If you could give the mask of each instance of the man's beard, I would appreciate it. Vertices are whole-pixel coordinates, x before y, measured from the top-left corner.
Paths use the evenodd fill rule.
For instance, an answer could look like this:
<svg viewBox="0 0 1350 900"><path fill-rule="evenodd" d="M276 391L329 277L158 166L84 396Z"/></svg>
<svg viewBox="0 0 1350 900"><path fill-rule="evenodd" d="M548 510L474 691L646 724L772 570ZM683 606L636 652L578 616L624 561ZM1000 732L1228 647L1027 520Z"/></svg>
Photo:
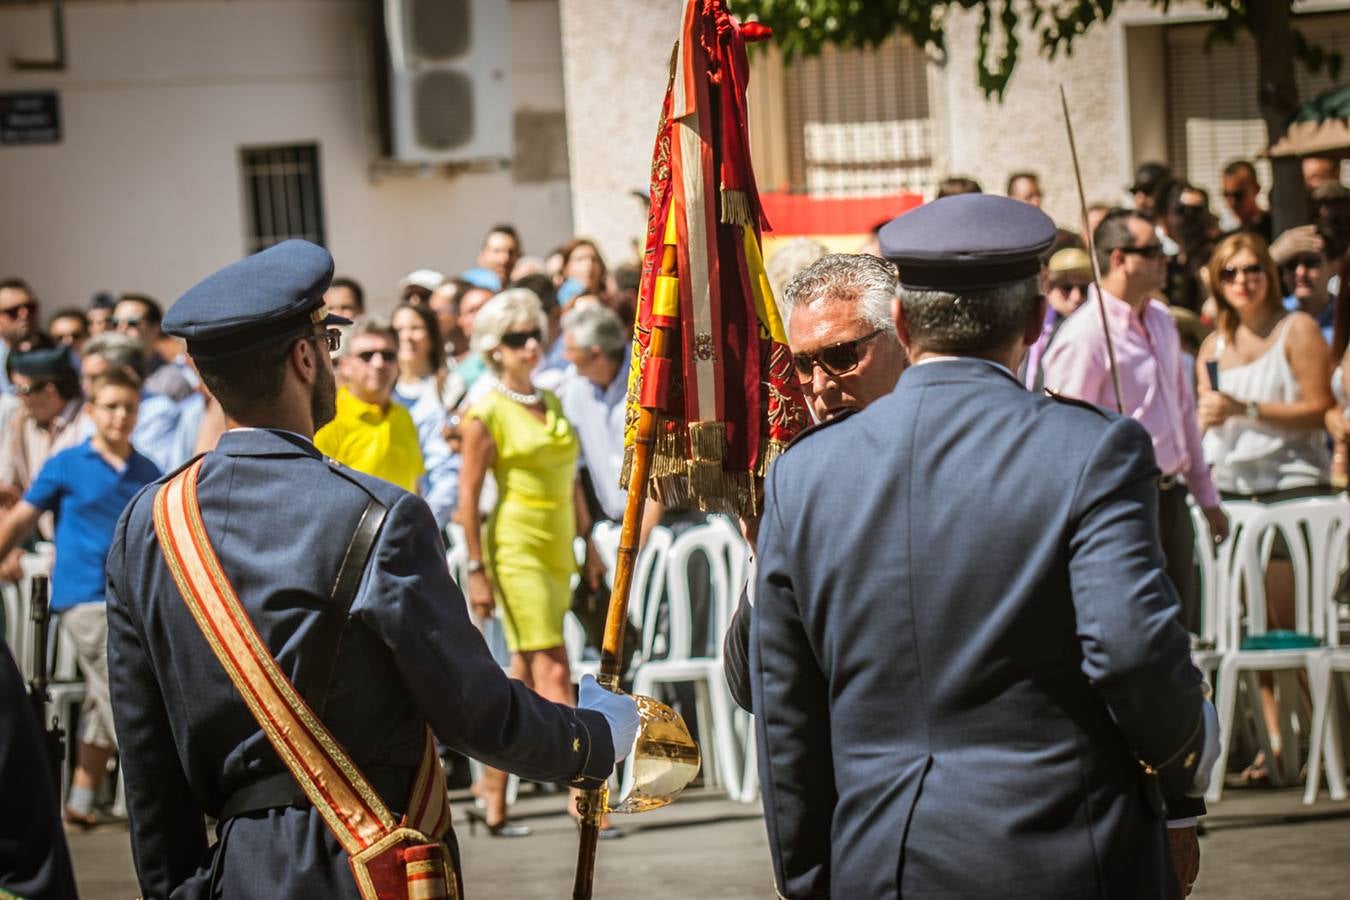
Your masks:
<svg viewBox="0 0 1350 900"><path fill-rule="evenodd" d="M310 410L315 432L336 418L336 383L334 373L330 366L318 365L318 374L311 390L310 401Z"/></svg>

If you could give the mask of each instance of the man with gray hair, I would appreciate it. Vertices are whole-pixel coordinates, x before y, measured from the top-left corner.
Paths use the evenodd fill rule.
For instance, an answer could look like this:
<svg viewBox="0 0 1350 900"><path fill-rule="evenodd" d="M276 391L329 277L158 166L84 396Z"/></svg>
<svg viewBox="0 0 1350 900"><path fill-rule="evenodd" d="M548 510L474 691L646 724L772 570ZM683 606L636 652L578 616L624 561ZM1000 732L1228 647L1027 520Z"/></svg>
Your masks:
<svg viewBox="0 0 1350 900"><path fill-rule="evenodd" d="M793 355L794 369L816 420L825 421L847 410L859 410L893 390L906 365L906 350L901 346L889 312L897 284L896 268L887 261L865 254L833 254L824 256L789 281L783 297L789 346Z"/></svg>
<svg viewBox="0 0 1350 900"><path fill-rule="evenodd" d="M907 364L907 354L898 337L890 312L897 286L896 266L870 254L830 254L822 257L789 280L782 299L794 369L814 418L820 423L859 411L893 391ZM724 673L733 699L748 712L752 709L749 670L749 638L752 615L750 591L744 593L728 625L724 643ZM754 544L759 520L744 521L747 539Z"/></svg>
<svg viewBox="0 0 1350 900"><path fill-rule="evenodd" d="M1195 878L1199 858L1193 823L1169 833L1163 818L1194 814L1218 750L1217 719L1206 702L1158 546L1154 463L1148 434L1138 423L1086 404L1030 394L1012 374L1043 323L1039 257L1055 238L1055 225L1040 209L1008 198L973 194L945 198L910 211L881 229L881 247L900 268L901 291L892 312L913 364L890 395L810 431L769 469L759 537L751 669L764 812L778 893L790 898L930 896L1179 897Z"/></svg>
<svg viewBox="0 0 1350 900"><path fill-rule="evenodd" d="M564 354L571 367L559 387L559 395L566 417L576 430L581 450L578 464L585 469L601 513L608 519L619 522L623 516L626 494L619 486L624 453L624 432L628 368L631 340L618 316L606 307L590 303L573 309L562 317L562 337Z"/></svg>

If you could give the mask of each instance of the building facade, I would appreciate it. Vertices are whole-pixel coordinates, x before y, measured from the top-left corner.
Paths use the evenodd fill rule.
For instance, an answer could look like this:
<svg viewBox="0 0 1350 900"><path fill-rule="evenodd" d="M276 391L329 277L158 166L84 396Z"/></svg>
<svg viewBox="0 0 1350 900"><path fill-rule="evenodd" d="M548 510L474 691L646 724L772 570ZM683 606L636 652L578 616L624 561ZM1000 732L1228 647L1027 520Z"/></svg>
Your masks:
<svg viewBox="0 0 1350 900"><path fill-rule="evenodd" d="M334 252L339 270L365 283L375 309L390 308L399 276L422 266L453 273L471 265L485 229L499 221L517 225L527 254L543 256L574 233L594 237L611 265L636 258L646 216L642 200L671 46L678 34L685 0L463 0L458 4L371 0L68 0L62 5L66 46L57 54L49 2L0 2L0 274L23 276L33 284L48 311L86 302L94 291L141 291L169 302L205 272L288 235L320 239ZM1137 164L1159 159L1206 189L1219 212L1218 170L1232 157L1253 157L1264 144L1250 38L1204 48L1208 14L1200 0L1173 3L1166 14L1143 0L1130 0L1055 61L1039 56L1034 34L1022 35L1022 57L1002 102L983 97L976 80L977 16L956 10L947 16L947 52L943 59L898 37L873 51L835 51L788 65L770 46L753 54L751 109L754 160L776 235L814 234L840 250L858 247L870 226L931 195L943 174L966 174L999 193L1012 171L1033 170L1042 177L1047 211L1065 226L1077 227L1077 198L1057 98L1063 83L1074 118L1088 201L1119 202ZM415 38L422 12L459 6L500 23L492 43L476 50L495 86L479 103L510 108L501 152L460 162L391 152L391 91L384 57L396 55L384 11L407 9L412 57L427 50ZM1312 40L1350 56L1350 3L1313 0L1299 4L1300 26ZM30 101L58 120L59 136L6 128ZM1331 83L1299 72L1305 99ZM443 122L456 118L458 107L426 107Z"/></svg>

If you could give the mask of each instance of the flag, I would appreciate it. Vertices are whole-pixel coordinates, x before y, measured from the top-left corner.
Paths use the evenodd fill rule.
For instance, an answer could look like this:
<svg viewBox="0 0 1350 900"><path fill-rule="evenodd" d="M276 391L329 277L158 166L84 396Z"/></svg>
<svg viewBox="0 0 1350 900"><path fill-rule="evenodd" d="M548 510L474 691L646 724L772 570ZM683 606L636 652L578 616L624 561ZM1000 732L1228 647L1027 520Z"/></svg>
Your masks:
<svg viewBox="0 0 1350 900"><path fill-rule="evenodd" d="M746 97L749 70L745 41L767 38L769 30L755 22L740 24L727 12L724 0L690 0L672 57L651 168L651 203L628 389L626 453L622 482L628 488L641 406L660 413L651 466L650 493L664 504L746 515L758 513L758 482L772 461L810 420L760 252L760 230L767 227L757 192L750 157ZM650 355L652 327L657 322L676 325L670 363ZM667 244L675 247L677 277L659 271Z"/></svg>

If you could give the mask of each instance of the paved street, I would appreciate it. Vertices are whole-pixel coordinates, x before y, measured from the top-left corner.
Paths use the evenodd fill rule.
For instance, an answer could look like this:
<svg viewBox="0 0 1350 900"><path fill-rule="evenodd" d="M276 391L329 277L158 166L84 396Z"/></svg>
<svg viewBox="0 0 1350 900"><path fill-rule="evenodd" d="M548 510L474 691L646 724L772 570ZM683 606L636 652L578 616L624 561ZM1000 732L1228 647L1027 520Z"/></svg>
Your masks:
<svg viewBox="0 0 1350 900"><path fill-rule="evenodd" d="M630 831L624 839L603 843L600 849L596 896L716 900L771 897L772 891L763 826L757 808L729 802L715 793L688 795L668 809L617 821ZM1253 898L1280 900L1345 897L1350 880L1350 803L1323 801L1311 809L1301 806L1297 790L1265 791L1233 791L1208 819L1209 834L1202 840L1203 868L1192 899ZM575 829L563 815L560 796L522 799L519 817L536 831L524 839L493 839L484 835L470 836L462 816L457 817L469 896L475 900L529 900L569 896L575 856ZM137 895L124 829L112 829L92 834L70 836L82 898L89 900L122 900Z"/></svg>

